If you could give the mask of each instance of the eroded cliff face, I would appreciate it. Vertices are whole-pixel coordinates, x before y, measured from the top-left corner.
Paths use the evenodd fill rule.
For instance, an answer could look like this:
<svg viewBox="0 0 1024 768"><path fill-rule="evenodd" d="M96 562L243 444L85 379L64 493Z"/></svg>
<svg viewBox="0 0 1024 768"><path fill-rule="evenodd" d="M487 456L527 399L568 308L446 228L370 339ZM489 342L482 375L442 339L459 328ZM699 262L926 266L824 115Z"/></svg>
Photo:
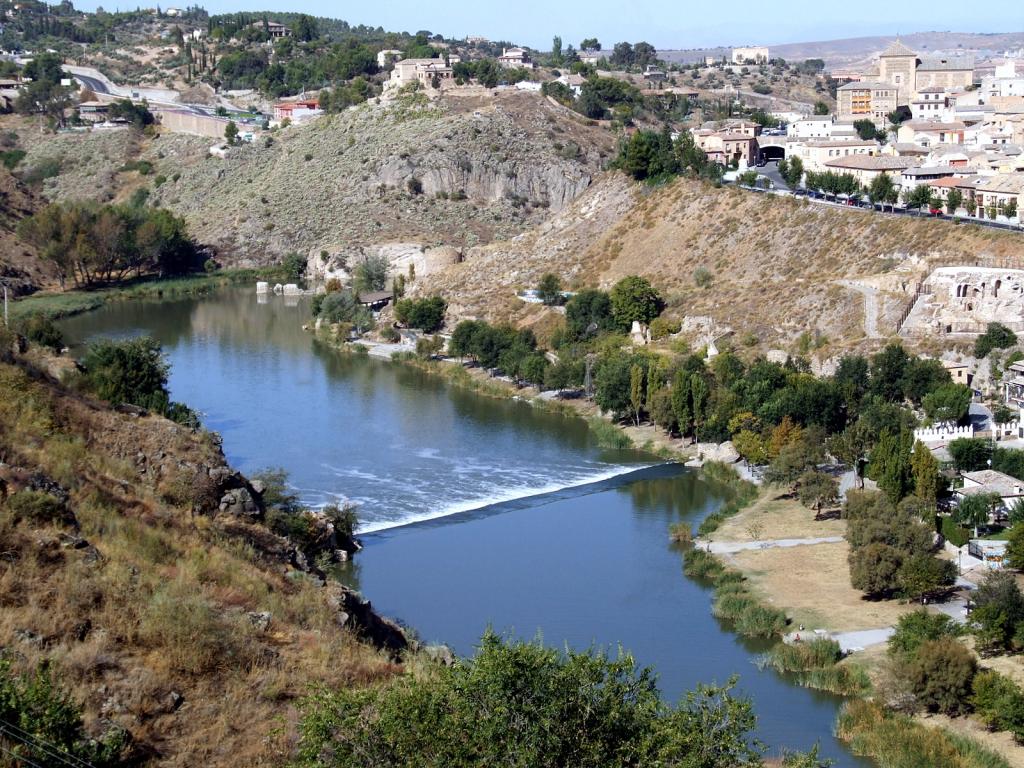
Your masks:
<svg viewBox="0 0 1024 768"><path fill-rule="evenodd" d="M154 192L154 202L184 215L198 240L214 245L227 263L266 263L292 252L316 255L398 242L430 246L445 245L459 249L514 236L569 204L588 188L613 151L613 138L609 132L571 117L536 94L510 93L475 100L465 97L410 94L384 104L366 104L307 126L289 128L270 140L232 149L227 158L194 159L197 149L178 137L161 139L163 159L181 167L179 179L165 183Z"/></svg>

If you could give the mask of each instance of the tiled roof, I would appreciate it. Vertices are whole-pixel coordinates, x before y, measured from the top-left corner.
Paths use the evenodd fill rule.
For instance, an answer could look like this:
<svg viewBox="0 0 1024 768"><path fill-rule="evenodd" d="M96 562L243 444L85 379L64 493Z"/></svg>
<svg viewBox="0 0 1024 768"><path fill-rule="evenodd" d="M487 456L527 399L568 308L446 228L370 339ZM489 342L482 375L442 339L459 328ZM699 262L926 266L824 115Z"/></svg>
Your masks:
<svg viewBox="0 0 1024 768"><path fill-rule="evenodd" d="M898 56L916 56L916 52L910 49L897 38L879 55L885 57Z"/></svg>
<svg viewBox="0 0 1024 768"><path fill-rule="evenodd" d="M839 87L836 91L876 90L895 90L896 86L886 82L872 81L859 81L857 82L851 82Z"/></svg>
<svg viewBox="0 0 1024 768"><path fill-rule="evenodd" d="M825 166L856 170L874 171L891 170L904 170L914 166L917 160L905 157L887 156L849 155L850 156L835 159L825 162Z"/></svg>
<svg viewBox="0 0 1024 768"><path fill-rule="evenodd" d="M974 61L973 57L965 56L954 56L952 57L930 57L922 58L920 63L917 67L918 71L973 71L974 67Z"/></svg>

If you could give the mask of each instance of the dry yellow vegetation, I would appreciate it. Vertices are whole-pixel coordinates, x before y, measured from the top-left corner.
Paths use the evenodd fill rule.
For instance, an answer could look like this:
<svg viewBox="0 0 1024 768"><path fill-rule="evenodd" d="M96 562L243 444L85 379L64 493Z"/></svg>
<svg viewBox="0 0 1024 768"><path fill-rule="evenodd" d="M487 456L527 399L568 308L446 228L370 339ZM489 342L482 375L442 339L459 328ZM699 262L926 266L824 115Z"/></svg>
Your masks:
<svg viewBox="0 0 1024 768"><path fill-rule="evenodd" d="M567 208L518 238L469 250L464 261L424 281L418 291L439 291L450 298L455 314L515 319L526 310L508 302L515 290L534 286L544 272L558 273L569 287L608 286L629 273L646 276L667 297L670 316L708 316L734 330L739 339L750 333L764 344L787 346L803 331L817 329L834 344L863 344L863 298L835 281L888 274L888 293L881 294L881 335L893 333L895 321L921 276L932 266L989 260L1024 265L1024 236L935 220L895 217L724 188L684 179L654 188L633 183L622 174L610 172ZM693 275L699 267L711 272L711 284L699 288Z"/></svg>

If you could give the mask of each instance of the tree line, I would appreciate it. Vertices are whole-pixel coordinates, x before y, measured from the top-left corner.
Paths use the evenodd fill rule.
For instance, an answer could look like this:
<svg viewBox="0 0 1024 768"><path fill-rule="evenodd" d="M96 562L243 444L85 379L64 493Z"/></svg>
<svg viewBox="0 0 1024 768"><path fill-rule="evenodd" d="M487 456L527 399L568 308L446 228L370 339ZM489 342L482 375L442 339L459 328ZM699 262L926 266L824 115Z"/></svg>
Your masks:
<svg viewBox="0 0 1024 768"><path fill-rule="evenodd" d="M42 257L56 265L62 288L69 278L78 287L150 273L166 276L186 273L201 267L201 254L197 245L188 234L184 220L165 209L126 205L100 205L93 203L52 203L18 224L18 235L23 241L35 247Z"/></svg>

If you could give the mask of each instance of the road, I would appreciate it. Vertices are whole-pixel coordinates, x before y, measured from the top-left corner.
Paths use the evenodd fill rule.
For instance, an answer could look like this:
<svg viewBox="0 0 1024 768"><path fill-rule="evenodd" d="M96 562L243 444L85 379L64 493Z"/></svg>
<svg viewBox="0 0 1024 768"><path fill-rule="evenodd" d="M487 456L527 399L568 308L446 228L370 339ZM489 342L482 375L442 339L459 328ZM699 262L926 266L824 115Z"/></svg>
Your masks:
<svg viewBox="0 0 1024 768"><path fill-rule="evenodd" d="M757 172L771 180L777 190L785 191L789 191L790 187L786 183L779 172L777 160L769 160L764 167L756 168Z"/></svg>

